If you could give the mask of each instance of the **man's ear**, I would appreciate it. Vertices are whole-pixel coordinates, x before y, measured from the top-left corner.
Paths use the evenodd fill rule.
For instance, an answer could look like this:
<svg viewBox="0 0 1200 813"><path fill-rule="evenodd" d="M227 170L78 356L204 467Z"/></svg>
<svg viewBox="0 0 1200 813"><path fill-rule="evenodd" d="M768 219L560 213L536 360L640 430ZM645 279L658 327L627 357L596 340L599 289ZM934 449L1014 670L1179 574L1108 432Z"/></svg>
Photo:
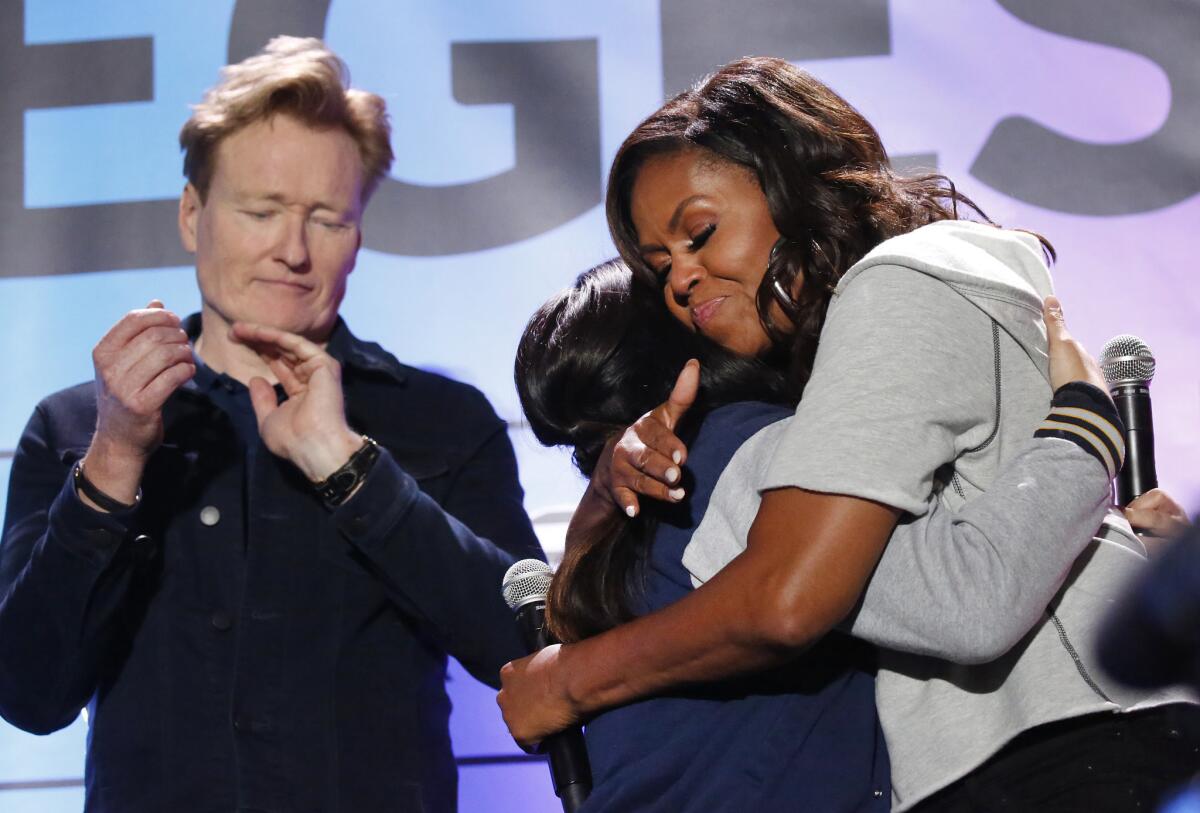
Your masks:
<svg viewBox="0 0 1200 813"><path fill-rule="evenodd" d="M181 195L179 204L178 221L181 242L186 251L194 254L197 249L197 224L199 212L203 205L198 190L189 182L185 186Z"/></svg>

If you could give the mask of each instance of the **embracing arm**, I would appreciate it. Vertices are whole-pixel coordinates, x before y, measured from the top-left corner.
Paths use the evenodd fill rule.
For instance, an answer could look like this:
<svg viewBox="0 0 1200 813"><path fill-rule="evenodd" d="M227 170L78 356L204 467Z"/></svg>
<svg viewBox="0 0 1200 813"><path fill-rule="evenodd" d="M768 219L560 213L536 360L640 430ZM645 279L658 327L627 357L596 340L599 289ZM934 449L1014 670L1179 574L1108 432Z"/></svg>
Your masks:
<svg viewBox="0 0 1200 813"><path fill-rule="evenodd" d="M1058 298L1048 297L1043 310L1054 396L1049 415L1023 449L1004 466L988 489L954 512L935 499L929 512L900 525L892 536L858 611L847 626L852 634L883 647L965 663L986 663L1006 653L1036 624L1077 558L1093 537L1110 505L1111 482L1121 465L1124 452L1120 420L1095 361L1067 330Z"/></svg>
<svg viewBox="0 0 1200 813"><path fill-rule="evenodd" d="M898 511L863 499L787 488L765 494L745 552L698 589L664 609L574 645L552 648L503 668L499 701L515 739L529 744L596 711L686 683L712 680L755 671L788 660L823 635L852 610L898 517Z"/></svg>
<svg viewBox="0 0 1200 813"><path fill-rule="evenodd" d="M988 489L955 512L938 503L926 514L896 527L858 609L845 626L852 635L883 647L965 663L985 663L1000 657L1020 641L1039 620L1076 559L1091 540L1109 507L1110 475L1106 467L1070 440L1043 436L1032 440L1001 472Z"/></svg>

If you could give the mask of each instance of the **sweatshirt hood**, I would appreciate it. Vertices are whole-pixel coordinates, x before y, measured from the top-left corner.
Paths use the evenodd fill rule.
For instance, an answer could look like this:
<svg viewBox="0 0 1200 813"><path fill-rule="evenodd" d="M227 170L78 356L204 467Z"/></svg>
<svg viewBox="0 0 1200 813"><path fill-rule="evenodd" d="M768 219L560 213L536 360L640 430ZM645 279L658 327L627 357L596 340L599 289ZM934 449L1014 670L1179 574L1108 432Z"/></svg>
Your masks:
<svg viewBox="0 0 1200 813"><path fill-rule="evenodd" d="M1042 317L1042 301L1054 291L1040 241L1034 235L969 221L949 220L933 223L881 243L847 271L837 287L835 297L863 271L881 265L906 267L932 276L946 283L982 310L1018 343L1048 382L1049 378L1046 332Z"/></svg>

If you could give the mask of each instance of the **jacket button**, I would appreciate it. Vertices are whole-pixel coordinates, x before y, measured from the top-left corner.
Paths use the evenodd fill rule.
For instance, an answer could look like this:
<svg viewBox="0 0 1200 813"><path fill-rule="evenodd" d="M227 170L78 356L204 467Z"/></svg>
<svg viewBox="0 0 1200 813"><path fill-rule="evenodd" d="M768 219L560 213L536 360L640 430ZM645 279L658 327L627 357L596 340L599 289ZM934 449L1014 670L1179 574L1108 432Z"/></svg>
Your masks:
<svg viewBox="0 0 1200 813"><path fill-rule="evenodd" d="M219 523L221 517L219 509L215 506L209 505L201 509L199 516L200 522L204 525L210 527L214 526Z"/></svg>
<svg viewBox="0 0 1200 813"><path fill-rule="evenodd" d="M214 629L221 631L227 631L233 627L233 618L228 612L222 611L216 611L211 615L210 622Z"/></svg>
<svg viewBox="0 0 1200 813"><path fill-rule="evenodd" d="M155 559L158 554L158 550L154 543L153 538L145 534L139 534L132 539L132 548L134 555L144 561L149 561Z"/></svg>

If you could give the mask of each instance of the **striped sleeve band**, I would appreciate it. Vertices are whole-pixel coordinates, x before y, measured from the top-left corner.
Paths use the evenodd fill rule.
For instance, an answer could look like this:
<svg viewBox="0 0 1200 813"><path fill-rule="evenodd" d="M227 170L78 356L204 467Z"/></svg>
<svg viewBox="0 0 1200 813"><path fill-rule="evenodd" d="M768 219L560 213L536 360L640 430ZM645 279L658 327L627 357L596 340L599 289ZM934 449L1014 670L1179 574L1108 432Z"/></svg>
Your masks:
<svg viewBox="0 0 1200 813"><path fill-rule="evenodd" d="M1122 467L1125 453L1124 429L1114 405L1108 395L1093 385L1083 382L1071 382L1061 387L1055 392L1050 413L1035 433L1035 437L1053 437L1071 441L1100 461L1111 477L1115 477Z"/></svg>

